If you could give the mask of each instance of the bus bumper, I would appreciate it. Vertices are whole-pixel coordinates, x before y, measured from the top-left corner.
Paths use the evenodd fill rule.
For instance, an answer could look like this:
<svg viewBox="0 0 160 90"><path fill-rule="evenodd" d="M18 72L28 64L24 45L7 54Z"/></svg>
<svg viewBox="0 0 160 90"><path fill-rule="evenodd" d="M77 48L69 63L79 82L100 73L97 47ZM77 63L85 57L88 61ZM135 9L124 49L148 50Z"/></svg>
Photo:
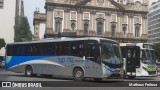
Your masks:
<svg viewBox="0 0 160 90"><path fill-rule="evenodd" d="M119 69L115 70L104 75L105 78L122 78L124 75L123 70Z"/></svg>

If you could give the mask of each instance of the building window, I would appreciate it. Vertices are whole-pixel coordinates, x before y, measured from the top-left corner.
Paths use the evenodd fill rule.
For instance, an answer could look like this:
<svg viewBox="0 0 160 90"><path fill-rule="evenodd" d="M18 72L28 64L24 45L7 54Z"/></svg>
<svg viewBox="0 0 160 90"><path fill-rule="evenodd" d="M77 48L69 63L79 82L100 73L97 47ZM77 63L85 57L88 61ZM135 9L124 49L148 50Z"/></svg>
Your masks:
<svg viewBox="0 0 160 90"><path fill-rule="evenodd" d="M102 35L104 30L104 20L106 20L101 17L100 17L96 19L97 21L97 35Z"/></svg>
<svg viewBox="0 0 160 90"><path fill-rule="evenodd" d="M112 37L115 37L116 33L116 22L112 22L111 25L111 33Z"/></svg>
<svg viewBox="0 0 160 90"><path fill-rule="evenodd" d="M86 19L84 21L84 34L88 34L89 28L89 21L90 20Z"/></svg>
<svg viewBox="0 0 160 90"><path fill-rule="evenodd" d="M135 37L138 37L136 38L140 37L140 30L141 24L137 24L139 23L135 24Z"/></svg>
<svg viewBox="0 0 160 90"><path fill-rule="evenodd" d="M102 22L98 22L97 25L97 35L102 35L103 29L103 23Z"/></svg>
<svg viewBox="0 0 160 90"><path fill-rule="evenodd" d="M140 27L136 26L135 29L135 37L140 37Z"/></svg>
<svg viewBox="0 0 160 90"><path fill-rule="evenodd" d="M112 25L112 30L111 34L114 38L115 36L115 28L117 27L113 26Z"/></svg>
<svg viewBox="0 0 160 90"><path fill-rule="evenodd" d="M55 32L59 32L58 33L62 32L62 18L58 17L56 18L55 19Z"/></svg>
<svg viewBox="0 0 160 90"><path fill-rule="evenodd" d="M125 36L127 33L127 24L123 24L122 27L123 25L122 31Z"/></svg>
<svg viewBox="0 0 160 90"><path fill-rule="evenodd" d="M123 34L126 35L126 32L127 28L125 27L123 27Z"/></svg>
<svg viewBox="0 0 160 90"><path fill-rule="evenodd" d="M75 30L76 26L76 20L71 20L71 29L74 30Z"/></svg>

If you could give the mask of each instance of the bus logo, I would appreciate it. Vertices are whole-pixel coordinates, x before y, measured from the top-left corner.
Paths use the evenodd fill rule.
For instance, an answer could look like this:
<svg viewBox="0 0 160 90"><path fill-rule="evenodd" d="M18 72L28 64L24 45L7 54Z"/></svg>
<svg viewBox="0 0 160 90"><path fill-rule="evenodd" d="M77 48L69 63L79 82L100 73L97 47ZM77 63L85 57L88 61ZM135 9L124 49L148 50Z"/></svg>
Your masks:
<svg viewBox="0 0 160 90"><path fill-rule="evenodd" d="M2 82L2 87L11 87L11 82Z"/></svg>
<svg viewBox="0 0 160 90"><path fill-rule="evenodd" d="M72 58L57 58L58 62L61 63L74 63L74 59Z"/></svg>

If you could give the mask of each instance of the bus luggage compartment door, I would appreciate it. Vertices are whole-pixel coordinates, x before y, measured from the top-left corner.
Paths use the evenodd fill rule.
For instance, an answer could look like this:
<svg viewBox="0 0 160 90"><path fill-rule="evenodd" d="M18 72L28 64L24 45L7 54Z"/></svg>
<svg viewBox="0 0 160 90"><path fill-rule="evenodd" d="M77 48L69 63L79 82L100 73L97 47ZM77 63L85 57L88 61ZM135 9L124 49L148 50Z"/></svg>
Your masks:
<svg viewBox="0 0 160 90"><path fill-rule="evenodd" d="M130 46L126 48L126 72L127 76L136 76L136 68L139 68L140 66L140 48L137 46Z"/></svg>

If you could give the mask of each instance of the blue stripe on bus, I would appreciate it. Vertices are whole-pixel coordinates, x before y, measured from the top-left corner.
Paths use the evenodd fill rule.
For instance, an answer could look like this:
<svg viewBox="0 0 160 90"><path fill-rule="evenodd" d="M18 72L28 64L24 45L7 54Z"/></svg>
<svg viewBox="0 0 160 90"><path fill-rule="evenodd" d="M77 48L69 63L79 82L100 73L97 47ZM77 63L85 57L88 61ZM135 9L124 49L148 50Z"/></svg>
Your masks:
<svg viewBox="0 0 160 90"><path fill-rule="evenodd" d="M7 69L13 66L24 62L33 60L37 60L45 58L54 57L52 56L11 56L11 60L8 61L8 57L6 57L6 65L7 63L6 67Z"/></svg>

